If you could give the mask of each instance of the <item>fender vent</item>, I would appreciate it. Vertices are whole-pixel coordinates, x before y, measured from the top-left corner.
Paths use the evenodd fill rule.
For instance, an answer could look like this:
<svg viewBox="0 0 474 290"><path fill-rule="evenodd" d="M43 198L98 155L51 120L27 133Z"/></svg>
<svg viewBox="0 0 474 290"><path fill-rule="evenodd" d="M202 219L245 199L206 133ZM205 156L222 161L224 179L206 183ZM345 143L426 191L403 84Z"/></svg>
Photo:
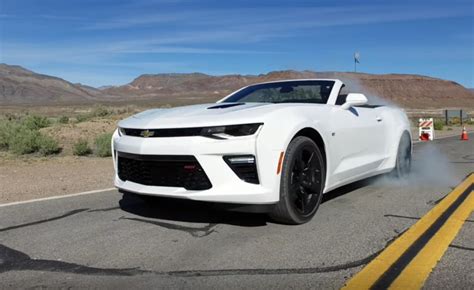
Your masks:
<svg viewBox="0 0 474 290"><path fill-rule="evenodd" d="M222 104L217 105L215 106L209 107L206 109L223 109L232 107L246 104L244 103L224 103Z"/></svg>

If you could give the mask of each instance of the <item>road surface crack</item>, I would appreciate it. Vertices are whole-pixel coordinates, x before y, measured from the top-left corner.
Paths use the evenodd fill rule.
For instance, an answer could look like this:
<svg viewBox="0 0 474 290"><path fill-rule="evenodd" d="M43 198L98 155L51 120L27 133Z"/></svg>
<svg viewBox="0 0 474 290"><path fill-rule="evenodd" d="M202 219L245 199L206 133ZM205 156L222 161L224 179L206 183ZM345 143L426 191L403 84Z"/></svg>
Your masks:
<svg viewBox="0 0 474 290"><path fill-rule="evenodd" d="M474 248L466 247L452 244L450 245L449 246L449 247L463 250L474 251Z"/></svg>
<svg viewBox="0 0 474 290"><path fill-rule="evenodd" d="M8 227L0 229L0 232L2 232L20 228L36 225L53 221L68 217L85 211L90 210L87 208L85 209L78 209L70 211L62 215L50 218L32 222L22 224Z"/></svg>
<svg viewBox="0 0 474 290"><path fill-rule="evenodd" d="M88 210L88 212L104 212L116 210L121 208L119 206L115 206L113 207L106 208L92 209Z"/></svg>

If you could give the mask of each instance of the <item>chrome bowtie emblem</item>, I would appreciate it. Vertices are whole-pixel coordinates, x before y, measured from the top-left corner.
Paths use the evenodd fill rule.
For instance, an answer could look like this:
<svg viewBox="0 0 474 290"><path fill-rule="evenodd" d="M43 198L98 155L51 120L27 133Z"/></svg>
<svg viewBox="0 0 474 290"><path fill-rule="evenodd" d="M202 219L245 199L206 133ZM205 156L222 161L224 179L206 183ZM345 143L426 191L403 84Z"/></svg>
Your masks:
<svg viewBox="0 0 474 290"><path fill-rule="evenodd" d="M145 138L154 136L154 131L146 130L140 132L140 136L141 136Z"/></svg>

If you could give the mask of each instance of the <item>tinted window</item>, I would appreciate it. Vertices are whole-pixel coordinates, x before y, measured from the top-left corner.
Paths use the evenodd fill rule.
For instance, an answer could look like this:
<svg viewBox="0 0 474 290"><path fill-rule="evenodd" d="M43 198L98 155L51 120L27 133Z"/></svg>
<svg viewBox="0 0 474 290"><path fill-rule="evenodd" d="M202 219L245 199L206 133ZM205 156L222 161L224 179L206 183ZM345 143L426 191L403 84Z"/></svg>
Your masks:
<svg viewBox="0 0 474 290"><path fill-rule="evenodd" d="M279 82L253 85L235 93L223 101L226 102L253 102L276 103L315 103L326 104L334 84L334 81L286 81L284 82Z"/></svg>

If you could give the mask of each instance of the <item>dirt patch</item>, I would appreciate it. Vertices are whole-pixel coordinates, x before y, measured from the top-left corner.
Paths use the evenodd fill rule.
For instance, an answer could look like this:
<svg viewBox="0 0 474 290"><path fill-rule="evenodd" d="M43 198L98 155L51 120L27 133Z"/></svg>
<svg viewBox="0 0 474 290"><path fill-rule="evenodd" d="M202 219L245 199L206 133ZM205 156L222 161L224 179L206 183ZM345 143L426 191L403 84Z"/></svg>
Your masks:
<svg viewBox="0 0 474 290"><path fill-rule="evenodd" d="M62 149L61 155L73 155L73 145L80 139L86 139L91 147L92 149L96 137L104 133L110 133L115 130L117 121L116 119L98 119L75 124L66 124L68 125L55 124L54 126L41 129L41 132L46 134L58 141L59 145Z"/></svg>
<svg viewBox="0 0 474 290"><path fill-rule="evenodd" d="M113 178L114 172L111 158L80 157L64 156L63 157L11 159L4 157L0 157L0 185L0 203L6 203L45 197L61 195L85 191L113 187Z"/></svg>

